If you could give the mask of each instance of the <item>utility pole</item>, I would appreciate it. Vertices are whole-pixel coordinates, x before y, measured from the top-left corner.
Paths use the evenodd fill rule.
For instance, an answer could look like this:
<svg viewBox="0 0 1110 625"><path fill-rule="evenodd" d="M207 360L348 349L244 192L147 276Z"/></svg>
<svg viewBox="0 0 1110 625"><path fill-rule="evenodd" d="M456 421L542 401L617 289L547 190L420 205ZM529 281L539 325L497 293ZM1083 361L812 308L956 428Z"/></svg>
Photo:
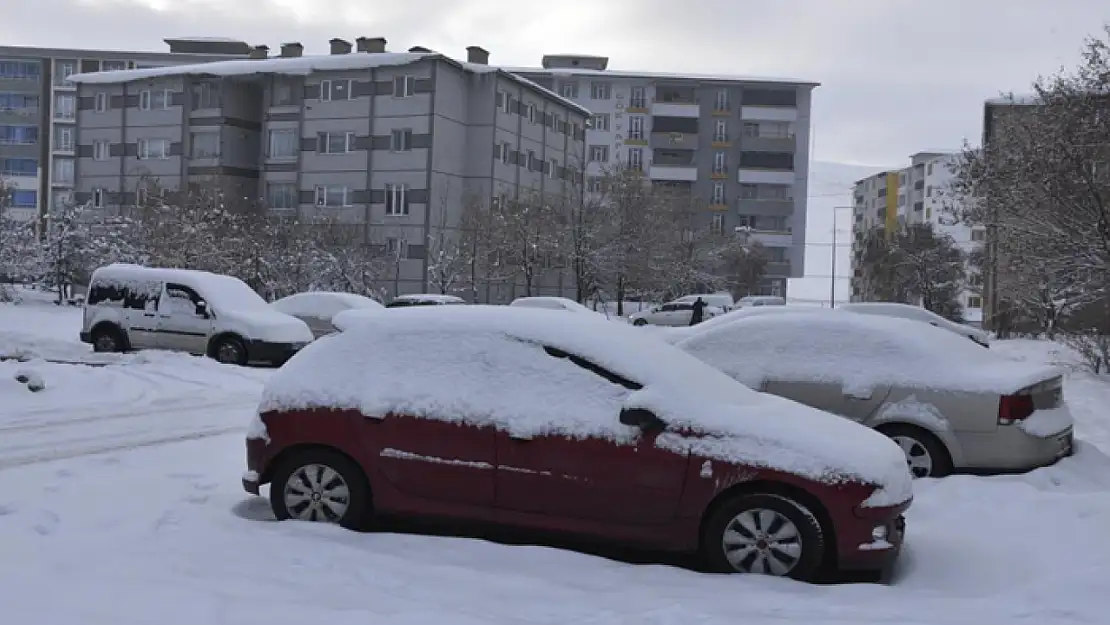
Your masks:
<svg viewBox="0 0 1110 625"><path fill-rule="evenodd" d="M836 298L837 263L838 245L838 241L837 236L838 232L837 211L844 209L852 209L852 206L836 206L832 208L833 218L831 249L830 293L829 298L830 309L835 308Z"/></svg>

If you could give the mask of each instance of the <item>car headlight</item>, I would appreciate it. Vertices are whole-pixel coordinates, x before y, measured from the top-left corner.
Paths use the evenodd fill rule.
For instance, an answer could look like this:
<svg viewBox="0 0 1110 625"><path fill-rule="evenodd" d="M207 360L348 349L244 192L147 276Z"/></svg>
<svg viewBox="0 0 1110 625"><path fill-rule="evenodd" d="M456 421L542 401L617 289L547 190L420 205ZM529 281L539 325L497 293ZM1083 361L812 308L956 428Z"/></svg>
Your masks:
<svg viewBox="0 0 1110 625"><path fill-rule="evenodd" d="M877 525L873 528L872 533L872 538L874 542L882 541L886 540L888 536L888 529L886 525Z"/></svg>

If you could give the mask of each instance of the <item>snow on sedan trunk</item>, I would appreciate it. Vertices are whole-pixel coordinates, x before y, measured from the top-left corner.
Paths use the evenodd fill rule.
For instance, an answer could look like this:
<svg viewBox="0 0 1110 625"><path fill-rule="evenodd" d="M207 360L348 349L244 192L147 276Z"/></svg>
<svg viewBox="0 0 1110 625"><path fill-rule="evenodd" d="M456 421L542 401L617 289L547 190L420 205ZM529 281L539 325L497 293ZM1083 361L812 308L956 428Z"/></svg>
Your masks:
<svg viewBox="0 0 1110 625"><path fill-rule="evenodd" d="M699 360L665 343L644 337L638 329L612 324L597 316L493 306L381 310L346 326L342 333L322 338L301 351L275 375L265 389L259 412L319 408L354 409L370 416L397 413L490 426L519 435L557 434L625 441L637 437L639 430L619 423L621 408L644 408L658 415L671 429L657 444L677 451L786 472L831 483L855 479L878 487L870 505L893 505L911 498L910 478L901 449L885 437L855 423L829 417L826 413L780 398L754 392ZM254 437L265 437L264 425L257 419L250 430Z"/></svg>

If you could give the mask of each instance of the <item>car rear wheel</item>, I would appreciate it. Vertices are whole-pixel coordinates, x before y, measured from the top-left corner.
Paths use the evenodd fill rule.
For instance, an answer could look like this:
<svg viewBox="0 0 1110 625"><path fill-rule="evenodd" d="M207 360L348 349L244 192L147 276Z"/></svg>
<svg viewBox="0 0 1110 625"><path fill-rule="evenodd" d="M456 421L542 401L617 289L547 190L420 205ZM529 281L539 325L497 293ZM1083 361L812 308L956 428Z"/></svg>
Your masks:
<svg viewBox="0 0 1110 625"><path fill-rule="evenodd" d="M120 331L111 327L102 327L94 331L91 336L94 351L103 353L112 352L120 352L124 351L124 340Z"/></svg>
<svg viewBox="0 0 1110 625"><path fill-rule="evenodd" d="M647 321L643 318L639 318L633 321L633 326L642 326L647 325Z"/></svg>
<svg viewBox="0 0 1110 625"><path fill-rule="evenodd" d="M825 552L824 532L818 520L807 507L785 496L774 494L744 494L727 501L714 512L705 525L701 542L702 554L711 571L723 573L755 573L811 581L819 571Z"/></svg>
<svg viewBox="0 0 1110 625"><path fill-rule="evenodd" d="M334 523L349 529L366 529L371 515L370 492L365 476L359 467L339 453L323 449L313 449L298 453L282 461L276 470L271 483L270 496L272 510L278 520L293 519L314 522Z"/></svg>
<svg viewBox="0 0 1110 625"><path fill-rule="evenodd" d="M212 349L212 353L216 361L225 364L247 365L247 353L246 348L242 341L235 337L228 336L219 339Z"/></svg>
<svg viewBox="0 0 1110 625"><path fill-rule="evenodd" d="M915 427L898 424L877 428L901 447L906 456L907 465L914 478L935 477L944 477L952 471L952 464L946 451L936 438L925 431Z"/></svg>

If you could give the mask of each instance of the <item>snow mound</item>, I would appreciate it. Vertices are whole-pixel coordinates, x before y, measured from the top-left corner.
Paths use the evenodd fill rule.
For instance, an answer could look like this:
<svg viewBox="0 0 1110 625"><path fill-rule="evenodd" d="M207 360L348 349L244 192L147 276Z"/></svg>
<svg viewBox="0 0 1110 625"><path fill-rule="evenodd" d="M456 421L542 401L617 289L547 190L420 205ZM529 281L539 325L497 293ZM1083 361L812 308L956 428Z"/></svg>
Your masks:
<svg viewBox="0 0 1110 625"><path fill-rule="evenodd" d="M995 353L949 331L911 320L828 311L822 314L808 313L765 314L744 318L693 334L676 345L752 388L759 388L768 380L840 383L850 389L864 389L890 385L926 389L1007 394L1064 373L1056 367L1018 362Z"/></svg>
<svg viewBox="0 0 1110 625"><path fill-rule="evenodd" d="M394 413L494 427L514 434L604 438L620 442L632 441L640 432L618 421L622 408L650 409L671 428L656 444L678 451L688 451L725 461L779 470L833 483L855 478L879 487L869 504L890 506L911 498L910 478L901 449L884 436L857 424L778 397L756 393L695 358L657 340L646 340L638 328L606 322L600 315L568 315L562 312L497 306L467 306L379 311L307 346L274 375L264 390L258 413L317 408L353 409L371 417ZM250 429L257 437L265 434L257 421Z"/></svg>

